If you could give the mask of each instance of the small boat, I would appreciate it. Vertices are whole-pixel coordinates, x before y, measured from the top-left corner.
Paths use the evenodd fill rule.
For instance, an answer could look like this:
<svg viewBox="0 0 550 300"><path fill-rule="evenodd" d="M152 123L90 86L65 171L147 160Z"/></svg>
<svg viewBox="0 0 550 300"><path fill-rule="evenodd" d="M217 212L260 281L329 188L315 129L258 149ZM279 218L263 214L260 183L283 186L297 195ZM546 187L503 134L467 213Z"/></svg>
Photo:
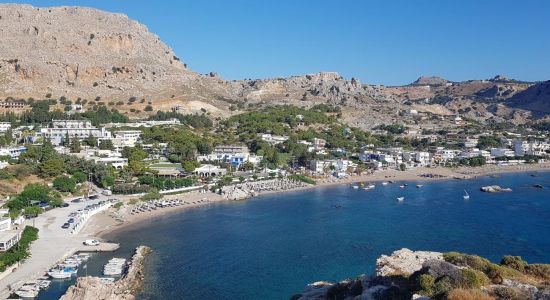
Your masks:
<svg viewBox="0 0 550 300"><path fill-rule="evenodd" d="M403 188L407 187L404 185L400 185L399 187L403 189Z"/></svg>
<svg viewBox="0 0 550 300"><path fill-rule="evenodd" d="M59 265L55 268L54 268L47 272L47 274L51 277L55 279L67 279L71 277L72 275L77 273L77 269L68 267L63 267Z"/></svg>
<svg viewBox="0 0 550 300"><path fill-rule="evenodd" d="M33 282L28 282L30 283L26 283L14 293L17 295L23 298L35 298L38 294L40 292L40 288L37 284Z"/></svg>
<svg viewBox="0 0 550 300"><path fill-rule="evenodd" d="M353 189L357 189L360 187L357 185L353 185L352 187Z"/></svg>
<svg viewBox="0 0 550 300"><path fill-rule="evenodd" d="M397 201L400 202L404 201L405 198L403 197L399 197L398 196Z"/></svg>
<svg viewBox="0 0 550 300"><path fill-rule="evenodd" d="M465 193L463 197L465 200L468 200L470 197L466 190L464 190Z"/></svg>
<svg viewBox="0 0 550 300"><path fill-rule="evenodd" d="M421 184L417 184L416 186L417 188L421 188L424 186Z"/></svg>
<svg viewBox="0 0 550 300"><path fill-rule="evenodd" d="M382 185L388 185L390 183L388 182L382 182Z"/></svg>
<svg viewBox="0 0 550 300"><path fill-rule="evenodd" d="M375 187L375 185L373 184L371 184L369 185L368 186L369 189L374 189Z"/></svg>

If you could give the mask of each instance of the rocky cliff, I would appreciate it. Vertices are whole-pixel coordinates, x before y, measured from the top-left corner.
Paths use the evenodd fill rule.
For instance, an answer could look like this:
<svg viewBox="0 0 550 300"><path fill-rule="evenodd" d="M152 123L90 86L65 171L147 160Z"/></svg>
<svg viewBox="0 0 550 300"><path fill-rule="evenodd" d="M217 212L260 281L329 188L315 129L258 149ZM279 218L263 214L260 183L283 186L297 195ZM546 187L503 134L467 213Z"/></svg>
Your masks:
<svg viewBox="0 0 550 300"><path fill-rule="evenodd" d="M355 279L347 279L337 283L322 281L307 285L302 292L291 297L292 300L352 299L358 300L405 299L447 299L451 300L466 299L488 300L495 299L550 299L550 265L536 264L529 264L517 256L505 256L498 265L478 256L453 252L445 253L422 251L412 251L408 249L401 249L388 256L382 255L376 262L376 273L370 276L362 275Z"/></svg>

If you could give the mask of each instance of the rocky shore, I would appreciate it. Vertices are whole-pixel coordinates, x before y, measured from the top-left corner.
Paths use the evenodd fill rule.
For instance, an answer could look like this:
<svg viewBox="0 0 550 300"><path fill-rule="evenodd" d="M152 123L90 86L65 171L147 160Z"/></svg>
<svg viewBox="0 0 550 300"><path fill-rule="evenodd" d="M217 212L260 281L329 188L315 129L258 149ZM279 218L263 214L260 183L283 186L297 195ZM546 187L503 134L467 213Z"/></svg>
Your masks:
<svg viewBox="0 0 550 300"><path fill-rule="evenodd" d="M493 185L491 186L484 186L480 188L481 191L491 193L507 192L511 192L513 190L509 188L503 188L497 185Z"/></svg>
<svg viewBox="0 0 550 300"><path fill-rule="evenodd" d="M235 185L231 185L222 187L220 192L223 197L228 200L240 200L245 199L256 196L261 193L265 193L283 191L291 190L306 187L312 185L299 181L297 181L284 178L285 179L276 179L252 182L248 182Z"/></svg>
<svg viewBox="0 0 550 300"><path fill-rule="evenodd" d="M361 275L355 279L347 279L337 283L321 281L307 285L302 292L291 297L290 300L311 300L334 299L358 300L415 299L484 300L497 299L522 299L529 300L550 299L550 264L529 264L517 256L505 256L500 263L496 264L478 256L452 252L446 253L422 251L412 251L408 249L402 249L394 252L389 256L383 255L376 261L376 273L370 276Z"/></svg>
<svg viewBox="0 0 550 300"><path fill-rule="evenodd" d="M143 270L143 264L146 255L152 251L149 247L143 246L139 246L132 258L127 272L120 280L113 282L106 282L97 277L86 276L78 278L76 284L70 287L60 300L94 300L99 299L122 300L131 300L135 299L135 293L140 287L144 277Z"/></svg>

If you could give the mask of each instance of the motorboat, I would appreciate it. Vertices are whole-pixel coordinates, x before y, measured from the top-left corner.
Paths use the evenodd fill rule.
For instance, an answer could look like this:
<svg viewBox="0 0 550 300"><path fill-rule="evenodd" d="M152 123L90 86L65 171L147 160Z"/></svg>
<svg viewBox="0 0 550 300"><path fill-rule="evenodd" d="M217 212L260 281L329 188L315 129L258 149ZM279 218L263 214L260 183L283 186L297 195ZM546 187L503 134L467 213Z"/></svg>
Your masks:
<svg viewBox="0 0 550 300"><path fill-rule="evenodd" d="M421 188L424 186L421 184L417 184L416 186L417 188Z"/></svg>
<svg viewBox="0 0 550 300"><path fill-rule="evenodd" d="M66 279L70 278L73 274L76 274L76 269L70 268L55 268L51 270L46 273L51 277L55 279Z"/></svg>
<svg viewBox="0 0 550 300"><path fill-rule="evenodd" d="M357 189L360 187L357 185L353 185L352 187L353 189Z"/></svg>
<svg viewBox="0 0 550 300"><path fill-rule="evenodd" d="M404 201L405 197L399 197L398 196L397 201L400 202Z"/></svg>
<svg viewBox="0 0 550 300"><path fill-rule="evenodd" d="M468 200L470 197L466 190L464 190L464 194L465 193L463 197L464 200Z"/></svg>
<svg viewBox="0 0 550 300"><path fill-rule="evenodd" d="M40 287L35 283L33 282L29 282L31 283L26 283L14 293L17 295L23 298L35 298L38 294L40 291Z"/></svg>
<svg viewBox="0 0 550 300"><path fill-rule="evenodd" d="M388 182L382 182L382 185L388 185L390 183Z"/></svg>
<svg viewBox="0 0 550 300"><path fill-rule="evenodd" d="M403 188L407 187L404 185L400 185L399 187L403 189Z"/></svg>
<svg viewBox="0 0 550 300"><path fill-rule="evenodd" d="M375 188L375 185L373 184L371 184L367 186L369 187L367 188L371 189Z"/></svg>

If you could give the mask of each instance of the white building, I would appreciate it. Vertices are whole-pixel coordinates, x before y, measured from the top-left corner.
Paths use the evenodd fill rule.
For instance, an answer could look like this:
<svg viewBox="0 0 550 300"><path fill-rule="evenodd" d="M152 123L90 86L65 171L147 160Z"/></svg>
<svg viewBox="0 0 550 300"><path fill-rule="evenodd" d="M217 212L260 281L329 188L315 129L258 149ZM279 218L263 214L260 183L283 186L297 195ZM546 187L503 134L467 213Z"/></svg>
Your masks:
<svg viewBox="0 0 550 300"><path fill-rule="evenodd" d="M491 153L492 156L497 157L513 157L515 156L515 152L513 150L506 148L492 148L490 153Z"/></svg>
<svg viewBox="0 0 550 300"><path fill-rule="evenodd" d="M550 150L550 144L546 142L541 142L537 141L531 142L520 140L513 140L513 146L516 157L517 156L529 155L544 156L548 155L546 151Z"/></svg>
<svg viewBox="0 0 550 300"><path fill-rule="evenodd" d="M20 240L22 231L20 230L11 230L11 218L7 217L2 217L0 220L0 251L6 251L13 247Z"/></svg>
<svg viewBox="0 0 550 300"><path fill-rule="evenodd" d="M200 177L216 177L225 175L227 172L227 170L213 165L207 164L193 170L193 174L194 174Z"/></svg>
<svg viewBox="0 0 550 300"><path fill-rule="evenodd" d="M4 133L10 129L11 129L11 123L9 122L0 122L0 133Z"/></svg>
<svg viewBox="0 0 550 300"><path fill-rule="evenodd" d="M17 147L12 147L4 148L0 148L0 156L9 156L13 159L18 159L21 154L26 152L27 150L27 148L23 146L19 146Z"/></svg>
<svg viewBox="0 0 550 300"><path fill-rule="evenodd" d="M283 136L268 134L261 134L259 135L261 139L271 145L274 145L282 143L288 140L289 137L287 136Z"/></svg>
<svg viewBox="0 0 550 300"><path fill-rule="evenodd" d="M100 139L111 138L111 133L103 127L100 129L92 125L90 121L76 120L53 120L53 128L42 128L40 133L43 137L51 140L53 144L60 144L62 140L68 136L70 138L75 138L81 140L89 137L90 136Z"/></svg>
<svg viewBox="0 0 550 300"><path fill-rule="evenodd" d="M140 139L142 132L139 130L126 130L122 131L118 131L114 133L115 137L110 139L115 147L119 149L126 147L135 147L136 145L140 140Z"/></svg>

